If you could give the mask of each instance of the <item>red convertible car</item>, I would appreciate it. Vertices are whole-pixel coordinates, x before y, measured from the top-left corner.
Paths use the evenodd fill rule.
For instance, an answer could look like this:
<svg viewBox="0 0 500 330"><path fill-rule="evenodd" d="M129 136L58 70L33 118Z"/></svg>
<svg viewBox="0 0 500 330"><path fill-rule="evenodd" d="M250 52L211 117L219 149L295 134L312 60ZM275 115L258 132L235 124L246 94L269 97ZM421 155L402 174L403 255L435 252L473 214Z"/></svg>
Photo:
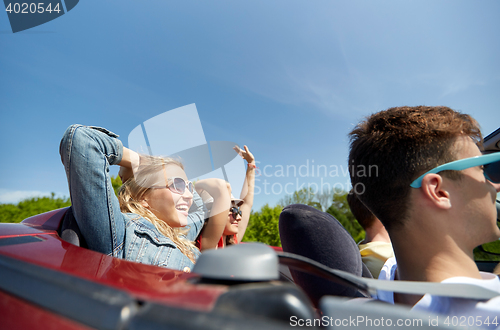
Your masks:
<svg viewBox="0 0 500 330"><path fill-rule="evenodd" d="M61 239L61 225L68 209L60 209L26 219L20 224L0 223L0 329L7 329L186 329L276 329L300 326L323 327L345 327L344 321L361 318L413 320L411 324L401 324L405 328L450 328L442 323L431 324L427 315L416 314L403 307L383 304L365 299L369 303L346 303L346 298L330 297L322 299L319 305L314 305L303 290L293 283L289 267L310 273L359 290L359 297L368 297L378 289L412 293L436 292L447 286L439 283L399 283L364 278L329 268L310 259L284 252L279 248L253 243L236 245L225 249L208 251L202 254L191 274L123 260L95 252ZM446 294L462 297L487 297L488 293L449 285ZM485 139L486 150L493 152L500 152L500 128ZM488 261L479 263L481 270L491 270L497 262ZM361 328L371 328L362 324Z"/></svg>

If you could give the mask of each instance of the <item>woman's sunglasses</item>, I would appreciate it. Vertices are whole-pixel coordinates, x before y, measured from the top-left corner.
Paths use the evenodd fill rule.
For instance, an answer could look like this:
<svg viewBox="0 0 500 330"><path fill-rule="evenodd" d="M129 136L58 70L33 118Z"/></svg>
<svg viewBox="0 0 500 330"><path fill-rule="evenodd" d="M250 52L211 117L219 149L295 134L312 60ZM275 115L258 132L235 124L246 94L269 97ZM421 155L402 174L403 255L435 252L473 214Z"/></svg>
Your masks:
<svg viewBox="0 0 500 330"><path fill-rule="evenodd" d="M458 160L438 166L425 173L412 182L410 186L413 188L420 188L423 179L425 175L432 173L437 173L446 170L463 170L472 167L479 166L483 165L484 173L485 178L490 181L494 183L500 183L500 152L497 152L489 154L473 157Z"/></svg>
<svg viewBox="0 0 500 330"><path fill-rule="evenodd" d="M167 186L171 192L182 195L185 193L186 187L192 194L194 191L194 187L192 182L191 181L187 181L180 177L172 177L167 179Z"/></svg>
<svg viewBox="0 0 500 330"><path fill-rule="evenodd" d="M234 206L230 208L230 211L234 219L236 219L237 215L240 214L238 215L242 216L242 212L239 207L234 207Z"/></svg>

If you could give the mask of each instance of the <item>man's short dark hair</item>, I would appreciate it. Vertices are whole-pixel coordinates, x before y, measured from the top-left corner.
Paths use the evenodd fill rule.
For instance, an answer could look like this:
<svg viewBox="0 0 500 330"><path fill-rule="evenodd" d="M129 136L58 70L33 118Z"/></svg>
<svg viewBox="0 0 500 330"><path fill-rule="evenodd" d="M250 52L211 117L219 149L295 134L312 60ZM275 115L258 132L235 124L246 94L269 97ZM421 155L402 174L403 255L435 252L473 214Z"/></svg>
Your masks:
<svg viewBox="0 0 500 330"><path fill-rule="evenodd" d="M433 107L424 106L410 107L404 106L390 109L373 114L357 125L349 135L350 139L349 168L353 189L360 199L384 225L389 230L403 224L408 214L410 185L418 176L439 165L452 161L456 159L456 150L452 147L459 136L470 136L476 143L482 140L479 125L472 117L443 106ZM453 179L461 178L457 171L445 171L439 173Z"/></svg>
<svg viewBox="0 0 500 330"><path fill-rule="evenodd" d="M351 191L347 196L347 201L352 213L358 222L363 228L365 230L373 225L376 218L372 212L360 201L356 194Z"/></svg>

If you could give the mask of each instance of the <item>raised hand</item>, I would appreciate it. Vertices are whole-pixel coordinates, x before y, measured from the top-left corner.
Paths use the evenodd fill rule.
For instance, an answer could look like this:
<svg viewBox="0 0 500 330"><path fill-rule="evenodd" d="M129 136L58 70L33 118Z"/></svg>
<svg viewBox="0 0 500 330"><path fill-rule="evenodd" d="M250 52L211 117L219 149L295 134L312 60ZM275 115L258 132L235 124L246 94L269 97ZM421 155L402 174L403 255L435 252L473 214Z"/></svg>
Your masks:
<svg viewBox="0 0 500 330"><path fill-rule="evenodd" d="M244 149L242 149L238 146L235 146L233 149L244 159L250 164L255 164L255 158L246 145L244 145Z"/></svg>

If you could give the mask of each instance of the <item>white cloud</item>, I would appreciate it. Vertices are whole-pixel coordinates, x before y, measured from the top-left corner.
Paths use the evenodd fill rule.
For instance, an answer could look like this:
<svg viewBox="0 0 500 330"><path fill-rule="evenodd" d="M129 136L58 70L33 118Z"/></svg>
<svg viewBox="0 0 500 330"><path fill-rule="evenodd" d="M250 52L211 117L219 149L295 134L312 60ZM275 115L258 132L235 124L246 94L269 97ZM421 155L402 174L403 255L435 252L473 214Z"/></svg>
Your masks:
<svg viewBox="0 0 500 330"><path fill-rule="evenodd" d="M483 86L487 84L483 81L470 79L464 79L462 76L461 78L453 79L443 84L444 88L443 92L441 96L441 97L445 97L450 95L454 95L465 91L469 89L470 88L477 86Z"/></svg>
<svg viewBox="0 0 500 330"><path fill-rule="evenodd" d="M48 196L52 195L51 194L50 192L32 191L17 191L5 189L0 189L0 203L9 203L16 204L21 201L28 198Z"/></svg>

